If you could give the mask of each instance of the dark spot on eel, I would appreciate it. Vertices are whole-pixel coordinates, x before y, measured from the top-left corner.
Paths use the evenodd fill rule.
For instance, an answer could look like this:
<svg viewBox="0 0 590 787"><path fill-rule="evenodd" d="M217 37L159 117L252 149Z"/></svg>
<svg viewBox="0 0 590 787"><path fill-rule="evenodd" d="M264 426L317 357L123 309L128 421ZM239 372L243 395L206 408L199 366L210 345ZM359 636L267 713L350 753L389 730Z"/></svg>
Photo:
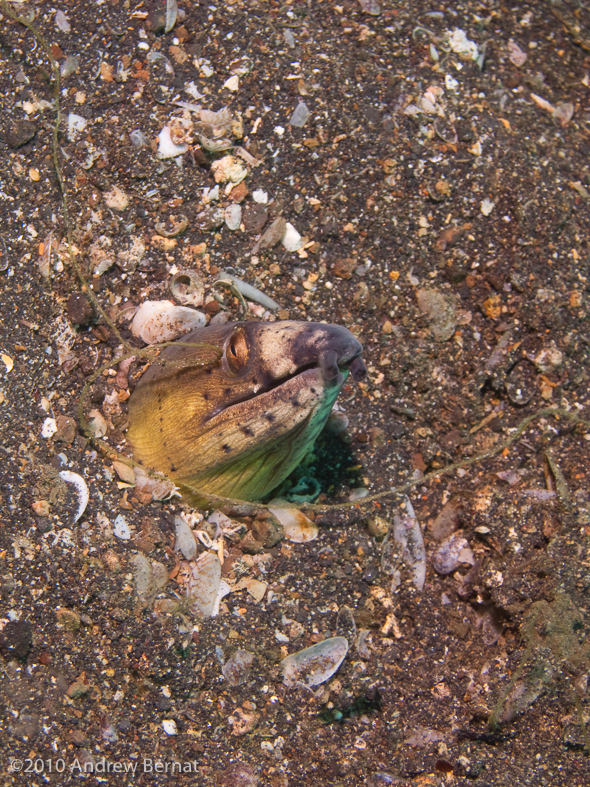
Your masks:
<svg viewBox="0 0 590 787"><path fill-rule="evenodd" d="M223 444L222 448L224 451L224 452L228 453L232 451L232 446L226 443L227 444Z"/></svg>

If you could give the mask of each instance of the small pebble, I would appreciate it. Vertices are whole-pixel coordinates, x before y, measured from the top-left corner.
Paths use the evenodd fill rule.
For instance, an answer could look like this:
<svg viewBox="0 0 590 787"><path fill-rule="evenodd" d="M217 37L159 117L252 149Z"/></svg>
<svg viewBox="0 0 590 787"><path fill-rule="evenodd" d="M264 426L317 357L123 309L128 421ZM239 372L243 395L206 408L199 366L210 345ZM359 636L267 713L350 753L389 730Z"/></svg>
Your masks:
<svg viewBox="0 0 590 787"><path fill-rule="evenodd" d="M229 230L234 231L240 227L242 216L242 209L240 204L230 204L225 209L225 222Z"/></svg>

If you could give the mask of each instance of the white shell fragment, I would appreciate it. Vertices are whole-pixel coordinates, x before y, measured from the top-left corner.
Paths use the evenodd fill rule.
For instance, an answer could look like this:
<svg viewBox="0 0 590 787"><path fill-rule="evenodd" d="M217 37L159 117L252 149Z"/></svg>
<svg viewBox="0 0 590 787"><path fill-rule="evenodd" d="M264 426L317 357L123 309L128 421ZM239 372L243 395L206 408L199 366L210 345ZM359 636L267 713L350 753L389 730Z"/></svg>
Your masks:
<svg viewBox="0 0 590 787"><path fill-rule="evenodd" d="M257 288L245 282L231 274L225 271L221 271L217 278L219 280L231 280L242 295L249 300L259 303L267 309L271 310L281 308L278 303Z"/></svg>
<svg viewBox="0 0 590 787"><path fill-rule="evenodd" d="M280 507L281 500L274 500L268 507L269 512L278 520L283 527L286 539L298 543L306 543L314 540L317 538L319 531L318 527L306 516L299 510L295 508L284 507Z"/></svg>
<svg viewBox="0 0 590 787"><path fill-rule="evenodd" d="M74 113L69 113L67 120L68 128L67 136L69 141L74 141L78 136L87 126L87 120L83 117Z"/></svg>
<svg viewBox="0 0 590 787"><path fill-rule="evenodd" d="M300 234L297 230L291 223L287 222L286 225L285 233L282 239L282 244L285 249L290 252L294 252L301 248L302 243L302 239Z"/></svg>
<svg viewBox="0 0 590 787"><path fill-rule="evenodd" d="M463 536L461 531L456 531L443 541L432 556L432 563L437 573L444 575L449 574L455 570L462 564L467 564L474 565L475 561L474 555L467 540Z"/></svg>
<svg viewBox="0 0 590 787"><path fill-rule="evenodd" d="M301 683L309 688L323 683L334 675L340 666L348 651L348 641L343 637L332 637L291 655L282 660L281 665L283 672L283 681L285 685L292 686Z"/></svg>
<svg viewBox="0 0 590 787"><path fill-rule="evenodd" d="M544 373L555 371L563 362L563 354L553 345L542 349L533 359L533 360L539 372Z"/></svg>
<svg viewBox="0 0 590 787"><path fill-rule="evenodd" d="M86 508L89 501L89 489L83 477L74 472L65 470L58 473L58 475L63 481L74 486L78 497L78 505L74 521L75 524L82 516Z"/></svg>
<svg viewBox="0 0 590 787"><path fill-rule="evenodd" d="M170 32L173 29L177 19L178 13L177 0L167 0L166 5L166 12L164 32L166 34Z"/></svg>
<svg viewBox="0 0 590 787"><path fill-rule="evenodd" d="M452 31L448 42L450 47L453 52L468 60L478 60L479 52L477 44L467 38L465 32L461 29L456 28Z"/></svg>
<svg viewBox="0 0 590 787"><path fill-rule="evenodd" d="M197 328L202 327L207 323L205 315L191 308L176 305L166 299L164 301L145 301L138 309L131 324L131 329L133 334L140 337L148 344L154 344L173 340L185 333Z"/></svg>
<svg viewBox="0 0 590 787"><path fill-rule="evenodd" d="M161 159L174 158L186 152L189 146L185 143L181 144L176 144L171 137L171 131L169 126L164 126L158 136L158 145L157 158Z"/></svg>
<svg viewBox="0 0 590 787"><path fill-rule="evenodd" d="M235 93L239 88L239 78L237 75L233 75L226 80L223 87Z"/></svg>
<svg viewBox="0 0 590 787"><path fill-rule="evenodd" d="M195 560L197 553L197 544L193 532L182 516L176 516L174 522L175 522L176 538L175 549L180 550L186 560Z"/></svg>
<svg viewBox="0 0 590 787"><path fill-rule="evenodd" d="M43 423L41 432L41 436L46 439L48 439L54 435L57 431L56 419L50 418L46 418Z"/></svg>
<svg viewBox="0 0 590 787"><path fill-rule="evenodd" d="M208 618L217 614L220 598L221 576L221 563L215 554L209 552L200 556L192 573L192 577L189 582L187 591L191 612L203 618Z"/></svg>
<svg viewBox="0 0 590 787"><path fill-rule="evenodd" d="M68 19L63 11L57 9L55 16L55 21L56 27L64 33L68 33L72 30Z"/></svg>
<svg viewBox="0 0 590 787"><path fill-rule="evenodd" d="M484 216L489 216L494 208L496 203L492 200L487 197L482 200L481 205L481 211Z"/></svg>
<svg viewBox="0 0 590 787"><path fill-rule="evenodd" d="M162 727L164 731L167 735L172 736L177 735L178 733L176 722L172 719L164 719L162 722Z"/></svg>
<svg viewBox="0 0 590 787"><path fill-rule="evenodd" d="M122 540L129 540L131 537L131 531L129 526L124 516L120 514L116 518L114 522L113 532L116 537Z"/></svg>
<svg viewBox="0 0 590 787"><path fill-rule="evenodd" d="M411 570L413 583L420 592L423 588L426 574L426 553L421 529L410 501L406 499L406 506L407 514L395 515L394 520L393 538L402 546L404 559Z"/></svg>

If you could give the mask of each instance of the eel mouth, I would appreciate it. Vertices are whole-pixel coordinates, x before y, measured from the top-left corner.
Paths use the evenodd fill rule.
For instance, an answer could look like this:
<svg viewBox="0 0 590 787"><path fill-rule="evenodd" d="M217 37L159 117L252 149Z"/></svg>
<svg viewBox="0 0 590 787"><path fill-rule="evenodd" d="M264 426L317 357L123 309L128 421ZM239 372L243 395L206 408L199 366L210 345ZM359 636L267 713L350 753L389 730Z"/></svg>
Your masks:
<svg viewBox="0 0 590 787"><path fill-rule="evenodd" d="M276 380L265 386L256 386L252 392L235 399L216 409L205 421L210 421L221 415L226 415L234 408L257 399L262 407L266 406L274 393L281 389L300 389L307 385L311 386L319 384L326 389L340 388L350 373L355 383L363 380L367 375L367 368L359 353L345 360L339 359L336 350L327 350L320 354L316 362L307 364L300 367L292 374Z"/></svg>

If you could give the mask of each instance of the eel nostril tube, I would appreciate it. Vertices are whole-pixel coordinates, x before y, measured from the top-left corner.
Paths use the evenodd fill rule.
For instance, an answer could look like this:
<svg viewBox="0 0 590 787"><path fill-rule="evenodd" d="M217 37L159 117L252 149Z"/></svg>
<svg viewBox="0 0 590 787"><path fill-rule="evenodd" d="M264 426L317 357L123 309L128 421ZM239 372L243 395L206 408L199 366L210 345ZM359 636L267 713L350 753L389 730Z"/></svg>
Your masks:
<svg viewBox="0 0 590 787"><path fill-rule="evenodd" d="M363 379L367 376L367 368L361 356L356 356L352 361L349 366L350 373L355 381L357 382Z"/></svg>
<svg viewBox="0 0 590 787"><path fill-rule="evenodd" d="M335 350L327 350L319 356L319 364L323 377L327 380L335 380L339 373L338 362L338 356Z"/></svg>

